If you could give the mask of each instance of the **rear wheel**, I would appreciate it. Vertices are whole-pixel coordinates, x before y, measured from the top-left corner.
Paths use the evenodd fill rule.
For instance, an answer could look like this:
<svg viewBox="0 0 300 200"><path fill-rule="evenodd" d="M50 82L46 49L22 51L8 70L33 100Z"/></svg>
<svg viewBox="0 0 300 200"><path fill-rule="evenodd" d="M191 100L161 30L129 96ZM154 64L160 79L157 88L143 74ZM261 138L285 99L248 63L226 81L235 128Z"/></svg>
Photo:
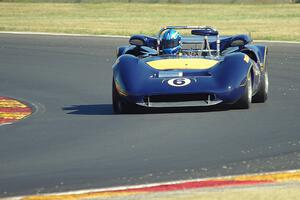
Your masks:
<svg viewBox="0 0 300 200"><path fill-rule="evenodd" d="M235 103L235 108L242 109L246 109L250 108L250 107L252 100L252 82L251 73L248 73L245 85L245 91L241 98Z"/></svg>

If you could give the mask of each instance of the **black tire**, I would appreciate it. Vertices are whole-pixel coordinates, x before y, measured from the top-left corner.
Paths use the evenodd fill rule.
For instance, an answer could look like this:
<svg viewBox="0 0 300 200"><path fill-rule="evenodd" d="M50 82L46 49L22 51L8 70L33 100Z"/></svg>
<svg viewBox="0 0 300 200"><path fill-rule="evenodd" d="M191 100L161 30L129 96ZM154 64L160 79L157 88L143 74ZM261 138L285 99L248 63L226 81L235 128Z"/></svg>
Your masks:
<svg viewBox="0 0 300 200"><path fill-rule="evenodd" d="M115 83L113 80L112 87L112 96L113 108L113 112L116 114L123 114L130 113L134 111L134 109L133 105L132 105L127 102L126 102L121 98L116 89Z"/></svg>
<svg viewBox="0 0 300 200"><path fill-rule="evenodd" d="M263 79L261 84L259 88L257 93L256 94L253 98L253 102L258 103L263 103L267 100L268 96L269 81L268 74L267 70L265 68L265 71L263 75Z"/></svg>
<svg viewBox="0 0 300 200"><path fill-rule="evenodd" d="M268 98L269 83L268 70L268 62L267 55L264 56L266 56L265 59L264 70L262 75L263 77L262 83L261 83L257 92L253 97L253 102L258 103L264 103Z"/></svg>
<svg viewBox="0 0 300 200"><path fill-rule="evenodd" d="M119 110L119 105L118 107L119 101L119 97L115 88L115 85L113 80L112 87L112 97L113 107L113 111L115 114L119 114L120 113Z"/></svg>
<svg viewBox="0 0 300 200"><path fill-rule="evenodd" d="M252 80L251 73L248 73L245 85L245 91L241 98L234 104L234 107L238 109L249 109L252 101Z"/></svg>

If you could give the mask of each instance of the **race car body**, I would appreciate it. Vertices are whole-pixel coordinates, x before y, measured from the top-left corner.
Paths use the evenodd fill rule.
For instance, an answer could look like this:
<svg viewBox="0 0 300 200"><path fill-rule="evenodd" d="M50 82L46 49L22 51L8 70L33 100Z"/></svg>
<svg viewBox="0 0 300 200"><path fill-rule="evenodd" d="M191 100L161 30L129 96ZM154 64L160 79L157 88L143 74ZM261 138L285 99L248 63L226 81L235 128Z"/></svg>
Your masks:
<svg viewBox="0 0 300 200"><path fill-rule="evenodd" d="M266 102L268 91L268 76L266 63L267 47L262 45L257 45L251 44L252 40L249 36L245 35L228 36L220 37L217 30L210 27L180 26L169 26L160 30L157 38L141 35L135 35L131 37L129 41L130 45L119 48L117 52L117 59L113 66L113 77L112 90L113 108L116 113L126 113L135 107L139 106L146 107L180 107L203 106L210 106L218 104L231 104L240 108L249 108L252 101L259 102ZM180 45L180 50L173 54L165 54L162 50L162 34L170 29L183 30L191 29L192 36L181 37Z"/></svg>

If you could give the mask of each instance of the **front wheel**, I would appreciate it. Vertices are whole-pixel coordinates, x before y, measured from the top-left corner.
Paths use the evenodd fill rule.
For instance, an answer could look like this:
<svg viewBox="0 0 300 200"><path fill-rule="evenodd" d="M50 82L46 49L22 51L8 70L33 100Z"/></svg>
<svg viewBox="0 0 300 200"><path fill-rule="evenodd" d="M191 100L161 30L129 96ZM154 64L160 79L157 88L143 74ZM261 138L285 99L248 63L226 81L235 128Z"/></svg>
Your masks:
<svg viewBox="0 0 300 200"><path fill-rule="evenodd" d="M128 103L123 100L122 99L117 91L116 86L114 81L113 80L112 87L112 96L113 108L113 112L116 114L124 114L132 112L134 109L132 105Z"/></svg>
<svg viewBox="0 0 300 200"><path fill-rule="evenodd" d="M248 73L245 85L245 91L241 98L235 103L235 108L242 109L249 109L252 101L252 80L251 75L252 74Z"/></svg>

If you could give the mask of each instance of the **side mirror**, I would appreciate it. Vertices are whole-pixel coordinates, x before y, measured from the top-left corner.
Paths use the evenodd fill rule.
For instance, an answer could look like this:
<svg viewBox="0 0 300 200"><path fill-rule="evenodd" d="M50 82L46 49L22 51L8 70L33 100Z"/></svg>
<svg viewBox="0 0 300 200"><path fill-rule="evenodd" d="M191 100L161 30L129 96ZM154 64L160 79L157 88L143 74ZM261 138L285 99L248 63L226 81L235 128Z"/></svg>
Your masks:
<svg viewBox="0 0 300 200"><path fill-rule="evenodd" d="M244 46L245 45L245 41L243 40L235 40L233 41L232 41L230 45L231 47L235 47Z"/></svg>
<svg viewBox="0 0 300 200"><path fill-rule="evenodd" d="M137 47L145 46L149 47L153 49L156 49L157 47L157 38L143 35L134 35L130 37L129 42L130 45L133 45Z"/></svg>
<svg viewBox="0 0 300 200"><path fill-rule="evenodd" d="M142 46L146 46L146 44L145 37L139 35L135 35L133 36L129 39L129 43L132 45L138 46L138 47Z"/></svg>
<svg viewBox="0 0 300 200"><path fill-rule="evenodd" d="M242 34L240 35L236 35L232 37L230 44L231 47L242 47L252 42L252 40L249 35Z"/></svg>

